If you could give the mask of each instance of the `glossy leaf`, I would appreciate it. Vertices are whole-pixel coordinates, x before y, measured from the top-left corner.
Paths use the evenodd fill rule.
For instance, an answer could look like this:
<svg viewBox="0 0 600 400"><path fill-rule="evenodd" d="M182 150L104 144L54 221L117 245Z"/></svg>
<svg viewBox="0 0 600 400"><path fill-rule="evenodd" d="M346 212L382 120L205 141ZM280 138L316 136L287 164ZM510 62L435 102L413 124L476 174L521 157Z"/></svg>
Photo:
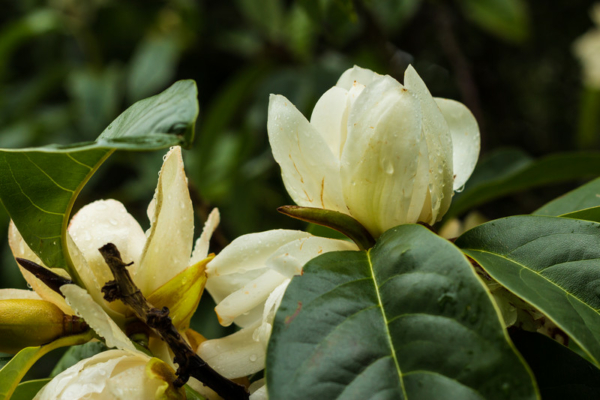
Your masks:
<svg viewBox="0 0 600 400"><path fill-rule="evenodd" d="M24 382L23 382L18 385L11 398L11 400L32 400L36 395L50 380L50 378L45 379L33 380Z"/></svg>
<svg viewBox="0 0 600 400"><path fill-rule="evenodd" d="M480 163L467 183L464 191L455 195L451 208L446 214L445 219L449 219L457 216L489 201L525 190L551 184L600 175L600 153L591 152L555 154L536 160L517 150L503 150L495 153Z"/></svg>
<svg viewBox="0 0 600 400"><path fill-rule="evenodd" d="M37 360L52 350L63 347L86 343L93 338L93 332L90 330L87 332L77 335L63 337L55 341L43 346L33 347L28 347L22 350L13 357L0 371L0 400L8 400L25 374Z"/></svg>
<svg viewBox="0 0 600 400"><path fill-rule="evenodd" d="M515 331L510 333L512 340L534 372L543 400L583 399L595 399L600 398L600 370L581 356L571 350L548 337L538 333L522 331Z"/></svg>
<svg viewBox="0 0 600 400"><path fill-rule="evenodd" d="M597 178L578 188L571 191L548 203L537 210L533 214L537 215L558 216L598 206L600 206L600 178Z"/></svg>
<svg viewBox="0 0 600 400"><path fill-rule="evenodd" d="M266 378L270 398L301 399L501 399L538 399L536 388L528 369L512 347L489 295L466 259L457 248L424 227L416 225L402 225L383 234L375 247L368 251L326 253L307 263L301 276L294 277L287 290L277 314L268 348Z"/></svg>
<svg viewBox="0 0 600 400"><path fill-rule="evenodd" d="M456 245L481 265L489 275L509 290L536 308L552 320L589 355L596 365L600 365L600 256L600 223L564 218L533 216L516 216L493 221L479 226L467 232L456 241Z"/></svg>
<svg viewBox="0 0 600 400"><path fill-rule="evenodd" d="M371 235L363 225L351 216L336 211L319 208L295 206L283 206L278 208L279 212L291 217L330 228L336 230L352 240L362 250L366 250L374 246L375 241Z"/></svg>
<svg viewBox="0 0 600 400"><path fill-rule="evenodd" d="M115 149L136 150L152 150L180 144L187 145L193 141L195 120L198 114L197 93L194 81L179 81L162 93L134 104L109 125L96 141L67 146L50 145L45 147L13 150L6 149L0 150L0 200L30 247L47 266L66 268L73 278L77 277L66 249L66 229L71 209L79 192L96 170Z"/></svg>

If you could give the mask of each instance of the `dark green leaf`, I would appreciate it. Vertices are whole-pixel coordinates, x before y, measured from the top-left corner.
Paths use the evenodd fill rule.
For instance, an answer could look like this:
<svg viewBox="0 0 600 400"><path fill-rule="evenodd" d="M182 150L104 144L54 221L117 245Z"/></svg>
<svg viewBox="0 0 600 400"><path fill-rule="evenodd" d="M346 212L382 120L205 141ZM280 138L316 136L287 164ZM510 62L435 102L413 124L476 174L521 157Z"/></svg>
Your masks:
<svg viewBox="0 0 600 400"><path fill-rule="evenodd" d="M375 241L367 229L351 216L336 211L318 208L294 206L283 206L278 208L278 211L293 218L294 218L328 227L340 232L355 242L356 245L362 250L366 250L374 246Z"/></svg>
<svg viewBox="0 0 600 400"><path fill-rule="evenodd" d="M596 223L565 218L534 216L516 216L493 221L479 226L467 232L456 241L456 245L462 248L465 253L474 259L497 281L516 295L532 305L552 320L564 331L600 366L600 224Z"/></svg>
<svg viewBox="0 0 600 400"><path fill-rule="evenodd" d="M10 399L13 400L32 400L35 396L50 380L50 378L45 379L33 380L29 381L20 383L17 387Z"/></svg>
<svg viewBox="0 0 600 400"><path fill-rule="evenodd" d="M490 201L504 196L540 186L600 175L600 153L595 152L554 154L534 161L520 151L512 150L503 150L496 153L480 163L466 185L466 189L462 193L458 193L453 200L452 206L446 215L446 219L455 217L475 207Z"/></svg>
<svg viewBox="0 0 600 400"><path fill-rule="evenodd" d="M536 333L519 330L511 332L511 339L533 371L535 376L543 399L548 400L581 399L595 399L600 398L600 370L592 364L571 350L546 336Z"/></svg>
<svg viewBox="0 0 600 400"><path fill-rule="evenodd" d="M600 206L600 177L548 203L533 213L533 214L537 215L558 216L598 206Z"/></svg>
<svg viewBox="0 0 600 400"><path fill-rule="evenodd" d="M375 247L368 251L327 253L307 263L302 276L294 277L287 290L277 314L268 348L266 378L270 398L283 399L462 399L534 399L538 397L532 377L511 344L488 293L466 259L455 246L420 225L404 225L392 229L381 236Z"/></svg>
<svg viewBox="0 0 600 400"><path fill-rule="evenodd" d="M87 181L108 156L117 149L136 150L152 150L180 144L187 145L193 141L195 120L198 114L197 93L194 81L179 81L162 93L134 104L109 125L96 141L67 146L50 146L16 150L0 149L0 199L30 248L50 267L66 268L74 279L78 279L66 250L66 229L71 209L78 194Z"/></svg>
<svg viewBox="0 0 600 400"><path fill-rule="evenodd" d="M461 0L460 4L466 16L482 28L492 33L501 38L515 42L521 42L527 38L529 31L529 24L527 11L525 2L522 0Z"/></svg>
<svg viewBox="0 0 600 400"><path fill-rule="evenodd" d="M52 377L54 377L83 359L89 358L108 349L103 342L89 342L84 344L70 347L65 353L55 366L50 375Z"/></svg>

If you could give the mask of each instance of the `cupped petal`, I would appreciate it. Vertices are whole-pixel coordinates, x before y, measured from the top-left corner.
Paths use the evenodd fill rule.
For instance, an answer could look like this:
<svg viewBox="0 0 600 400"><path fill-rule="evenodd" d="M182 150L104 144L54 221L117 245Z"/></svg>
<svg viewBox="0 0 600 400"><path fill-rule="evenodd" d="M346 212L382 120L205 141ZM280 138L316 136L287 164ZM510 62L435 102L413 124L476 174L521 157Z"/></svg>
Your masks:
<svg viewBox="0 0 600 400"><path fill-rule="evenodd" d="M256 381L251 384L249 388L250 394L250 400L268 400L268 394L266 388L265 379L263 378L261 379Z"/></svg>
<svg viewBox="0 0 600 400"><path fill-rule="evenodd" d="M404 78L405 86L419 101L422 110L423 130L428 149L430 178L429 192L432 206L432 218L428 221L422 221L432 224L441 219L450 206L453 193L453 175L452 171L453 165L452 140L447 122L423 81L412 66L408 66Z"/></svg>
<svg viewBox="0 0 600 400"><path fill-rule="evenodd" d="M199 347L197 352L203 360L219 373L229 379L244 377L264 369L265 363L265 352L261 343L253 337L256 329L260 325L260 321L255 324L223 338L209 340L202 343Z"/></svg>
<svg viewBox="0 0 600 400"><path fill-rule="evenodd" d="M154 200L150 208L154 210L151 220L151 226L140 264L134 275L134 281L145 295L151 293L157 288L188 267L192 250L194 225L192 204L189 193L187 180L184 170L180 147L173 147L166 156L160 174Z"/></svg>
<svg viewBox="0 0 600 400"><path fill-rule="evenodd" d="M108 347L116 347L122 350L127 350L136 353L140 353L126 335L108 315L100 305L89 295L87 291L74 284L62 285L60 289L64 295L67 302L86 322L98 335L104 338Z"/></svg>
<svg viewBox="0 0 600 400"><path fill-rule="evenodd" d="M19 268L24 278L31 287L41 298L54 304L62 310L65 314L74 315L74 311L67 304L62 296L47 286L32 274L19 265ZM8 239L10 247L14 257L26 259L34 262L42 266L46 267L41 260L30 248L25 241L12 221L9 226ZM67 273L61 269L51 269L52 271L70 279Z"/></svg>
<svg viewBox="0 0 600 400"><path fill-rule="evenodd" d="M218 304L215 308L220 323L224 326L228 326L236 320L236 318L252 310L258 306L262 307L273 290L287 279L286 277L273 270L268 270L238 290L230 294Z"/></svg>
<svg viewBox="0 0 600 400"><path fill-rule="evenodd" d="M201 235L196 242L191 258L190 265L196 264L207 257L209 248L210 240L214 232L218 226L220 222L220 216L218 208L214 208L209 215L206 221Z"/></svg>
<svg viewBox="0 0 600 400"><path fill-rule="evenodd" d="M31 290L17 289L0 289L0 300L17 299L24 299L39 300L43 299L35 292Z"/></svg>
<svg viewBox="0 0 600 400"><path fill-rule="evenodd" d="M277 249L265 263L271 269L288 278L301 274L302 269L307 262L316 257L322 254L333 251L359 251L358 247L354 243L344 240L339 240L313 236L305 238L297 239L286 244Z"/></svg>
<svg viewBox="0 0 600 400"><path fill-rule="evenodd" d="M208 264L207 271L209 278L208 287L212 278L232 274L243 274L255 270L264 268L267 260L277 249L286 244L295 240L311 237L312 235L306 232L294 230L272 230L263 232L244 235L235 239ZM223 299L218 296L214 300L218 302Z"/></svg>
<svg viewBox="0 0 600 400"><path fill-rule="evenodd" d="M414 190L415 179L419 166L419 151L422 138L422 119L418 100L395 80L387 75L374 81L364 89L351 108L348 123L348 138L342 155L341 172L345 200L351 215L360 222L376 237L388 229L397 225L409 222L407 218Z"/></svg>
<svg viewBox="0 0 600 400"><path fill-rule="evenodd" d="M453 189L456 191L463 187L475 168L480 150L480 134L478 125L476 119L467 107L461 103L453 100L438 98L434 98L445 119L449 127L452 139L453 159L453 168L454 180Z"/></svg>
<svg viewBox="0 0 600 400"><path fill-rule="evenodd" d="M271 95L269 104L268 119L268 132L274 158L281 167L284 184L288 192L296 204L303 206L324 208L348 213L342 194L339 167L339 159L331 150L323 136L307 120L288 99L280 95Z"/></svg>
<svg viewBox="0 0 600 400"><path fill-rule="evenodd" d="M93 271L98 283L102 285L113 279L111 272L98 249L108 243L113 243L118 249L125 263L133 262L132 270L133 272L139 263L146 238L143 230L139 224L127 211L123 204L113 199L96 201L85 206L77 212L71 220L68 229L70 235L85 259L89 268Z"/></svg>
<svg viewBox="0 0 600 400"><path fill-rule="evenodd" d="M156 308L168 307L170 311L170 315L173 325L180 330L184 330L188 328L192 316L196 310L205 287L206 281L206 265L212 258L206 258L184 270L160 287L147 297L148 301Z"/></svg>
<svg viewBox="0 0 600 400"><path fill-rule="evenodd" d="M339 87L334 86L322 95L316 104L312 112L310 122L322 136L329 147L333 155L339 159L341 155L342 144L345 142L347 133L347 124L348 112L347 101L348 91Z"/></svg>
<svg viewBox="0 0 600 400"><path fill-rule="evenodd" d="M359 67L355 65L355 66L347 70L341 75L336 84L337 86L346 90L350 90L353 86L355 82L366 86L370 84L375 80L382 76L371 70Z"/></svg>

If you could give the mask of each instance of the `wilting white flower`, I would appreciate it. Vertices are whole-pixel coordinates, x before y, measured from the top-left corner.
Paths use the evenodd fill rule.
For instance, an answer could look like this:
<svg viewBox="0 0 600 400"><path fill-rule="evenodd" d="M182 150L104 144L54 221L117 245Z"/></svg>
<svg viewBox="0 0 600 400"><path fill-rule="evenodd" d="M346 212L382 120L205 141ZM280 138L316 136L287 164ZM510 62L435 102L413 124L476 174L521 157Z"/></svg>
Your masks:
<svg viewBox="0 0 600 400"><path fill-rule="evenodd" d="M60 289L66 299L66 303L78 312L100 337L104 338L108 347L115 347L119 350L110 350L81 361L57 375L36 395L35 400L76 400L80 399L113 400L184 399L186 394L181 388L177 389L172 385L176 378L175 372L169 364L140 352L131 341L87 291L74 284L62 285Z"/></svg>
<svg viewBox="0 0 600 400"><path fill-rule="evenodd" d="M280 165L285 186L292 199L300 206L330 209L351 215L361 223L376 237L385 231L400 224L422 221L432 224L440 220L449 207L454 191L462 188L474 169L478 156L480 144L479 130L475 118L463 104L452 100L433 98L414 68L410 67L405 71L404 86L392 78L356 66L343 73L336 85L325 93L316 104L309 122L288 99L280 95L271 95L269 107L268 124L269 137L275 159Z"/></svg>
<svg viewBox="0 0 600 400"><path fill-rule="evenodd" d="M574 42L573 49L575 54L582 64L583 70L583 79L585 85L595 89L600 89L600 3L596 3L591 10L591 17L597 26L590 30Z"/></svg>
<svg viewBox="0 0 600 400"><path fill-rule="evenodd" d="M289 282L294 275L301 274L304 264L318 255L331 251L358 250L357 246L350 242L313 236L305 232L289 230L274 230L265 232L246 235L237 238L210 262L207 267L208 278L206 287L217 304L215 310L222 325L227 326L234 322L243 329L224 338L205 341L198 347L198 354L221 374L229 378L243 377L262 370L265 364L265 351L271 332L273 320ZM257 396L264 392L259 389Z"/></svg>
<svg viewBox="0 0 600 400"><path fill-rule="evenodd" d="M155 307L168 306L175 326L184 331L189 325L189 321L198 304L206 280L205 267L209 240L219 221L218 211L214 210L207 220L204 231L198 240L192 253L194 226L193 210L179 146L174 147L165 156L154 198L147 209L151 227L146 233L120 202L113 200L102 200L86 205L72 219L68 228L67 242L69 254L78 273L93 299L117 322L121 323L133 313L120 301L109 303L104 300L100 289L114 277L97 249L108 243L116 244L125 262L134 262L128 269L135 283ZM67 314L74 314L72 309L61 296L53 291L27 271L21 268L22 273L29 284L42 298L55 304ZM30 260L42 265L41 261L25 242L12 222L9 231L9 243L14 256ZM62 269L54 269L58 274L67 275Z"/></svg>

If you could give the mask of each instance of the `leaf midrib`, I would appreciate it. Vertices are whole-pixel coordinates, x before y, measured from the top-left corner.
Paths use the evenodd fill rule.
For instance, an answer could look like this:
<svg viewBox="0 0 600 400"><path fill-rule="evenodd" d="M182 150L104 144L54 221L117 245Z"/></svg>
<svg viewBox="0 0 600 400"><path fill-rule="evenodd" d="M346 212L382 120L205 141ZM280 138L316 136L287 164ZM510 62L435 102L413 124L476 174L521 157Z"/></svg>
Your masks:
<svg viewBox="0 0 600 400"><path fill-rule="evenodd" d="M382 315L384 322L386 332L390 347L390 351L395 364L399 380L400 385L404 399L408 399L404 383L402 371L401 371L394 347L392 338L391 333L389 329L389 322L382 302L378 284L375 275L372 262L370 253L372 249L370 249L366 252L367 260L368 264L375 290L377 296L378 306L381 310Z"/></svg>
<svg viewBox="0 0 600 400"><path fill-rule="evenodd" d="M526 270L538 276L561 290L562 292L576 300L592 311L600 316L599 312L575 295L556 283L546 277L540 273L516 261L506 257L500 254L480 249L475 249L465 248L462 250L468 251L484 253L506 260L508 262L519 266L521 270ZM571 336L572 338L594 362L596 365L600 365L596 358L589 352L583 344L572 335ZM548 313L541 307L536 304L535 306L539 309L543 311L545 315L562 328L564 328L563 324L558 324L554 319L549 317ZM583 320L587 329L591 332L592 331ZM519 279L522 281L521 273L519 273ZM565 329L568 333L571 329ZM490 273L495 280L496 278ZM511 292L513 291L507 288Z"/></svg>

